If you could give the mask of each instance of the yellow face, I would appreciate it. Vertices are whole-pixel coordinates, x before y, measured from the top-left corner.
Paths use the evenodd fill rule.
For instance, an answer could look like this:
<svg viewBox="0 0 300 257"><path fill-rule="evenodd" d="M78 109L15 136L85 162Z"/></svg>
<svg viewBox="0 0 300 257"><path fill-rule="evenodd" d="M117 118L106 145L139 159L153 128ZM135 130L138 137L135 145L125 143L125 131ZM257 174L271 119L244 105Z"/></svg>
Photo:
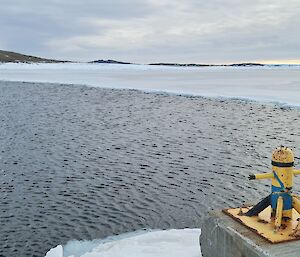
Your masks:
<svg viewBox="0 0 300 257"><path fill-rule="evenodd" d="M291 149L290 149L286 147L280 146L275 149L272 154L272 161L280 163L290 163L294 162L294 155Z"/></svg>

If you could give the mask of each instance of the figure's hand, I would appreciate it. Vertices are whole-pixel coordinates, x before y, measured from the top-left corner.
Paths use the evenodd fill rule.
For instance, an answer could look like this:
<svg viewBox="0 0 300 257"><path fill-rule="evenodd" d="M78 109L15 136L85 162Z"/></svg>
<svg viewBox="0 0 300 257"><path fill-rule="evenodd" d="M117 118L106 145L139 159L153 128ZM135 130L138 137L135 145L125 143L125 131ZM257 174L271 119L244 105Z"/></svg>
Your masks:
<svg viewBox="0 0 300 257"><path fill-rule="evenodd" d="M255 180L255 175L254 174L250 174L248 177L249 180Z"/></svg>

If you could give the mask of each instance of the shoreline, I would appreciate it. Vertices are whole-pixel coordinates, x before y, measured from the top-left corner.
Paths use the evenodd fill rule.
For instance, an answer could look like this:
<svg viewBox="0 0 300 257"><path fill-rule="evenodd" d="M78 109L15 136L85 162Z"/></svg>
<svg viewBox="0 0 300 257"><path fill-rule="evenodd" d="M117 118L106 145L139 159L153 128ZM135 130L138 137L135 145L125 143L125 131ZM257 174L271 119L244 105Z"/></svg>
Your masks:
<svg viewBox="0 0 300 257"><path fill-rule="evenodd" d="M295 104L272 100L265 100L253 99L245 97L213 96L203 94L203 95L191 93L174 92L168 91L149 89L124 88L106 87L95 86L86 84L63 83L57 82L44 82L28 81L24 81L2 80L0 78L0 83L11 83L34 84L40 84L60 86L67 86L82 87L93 88L113 90L120 91L135 91L150 94L161 95L180 96L190 98L203 98L213 100L222 101L220 102L227 101L233 101L263 105L276 106L280 108L291 109L300 109L300 104L295 105Z"/></svg>

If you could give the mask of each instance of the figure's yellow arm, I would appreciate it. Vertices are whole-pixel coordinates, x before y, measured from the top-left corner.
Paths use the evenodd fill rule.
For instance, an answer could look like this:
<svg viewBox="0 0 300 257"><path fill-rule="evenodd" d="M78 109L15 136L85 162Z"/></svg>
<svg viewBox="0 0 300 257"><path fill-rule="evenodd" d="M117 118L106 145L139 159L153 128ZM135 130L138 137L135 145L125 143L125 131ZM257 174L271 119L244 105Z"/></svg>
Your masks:
<svg viewBox="0 0 300 257"><path fill-rule="evenodd" d="M294 169L293 171L294 175L299 175L300 174L300 170L296 170Z"/></svg>
<svg viewBox="0 0 300 257"><path fill-rule="evenodd" d="M274 177L273 173L264 173L262 174L255 174L255 178L258 179L269 179Z"/></svg>
<svg viewBox="0 0 300 257"><path fill-rule="evenodd" d="M255 174L249 175L249 179L251 180L256 179L268 179L273 178L274 174L273 176L273 173L263 173L261 174Z"/></svg>

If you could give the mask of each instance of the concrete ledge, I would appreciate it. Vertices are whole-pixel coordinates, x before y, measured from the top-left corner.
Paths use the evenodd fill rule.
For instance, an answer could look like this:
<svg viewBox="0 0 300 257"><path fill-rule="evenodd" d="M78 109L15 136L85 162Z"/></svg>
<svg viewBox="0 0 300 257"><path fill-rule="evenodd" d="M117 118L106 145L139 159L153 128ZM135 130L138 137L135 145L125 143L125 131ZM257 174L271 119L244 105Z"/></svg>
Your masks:
<svg viewBox="0 0 300 257"><path fill-rule="evenodd" d="M217 212L209 213L202 224L200 240L201 250L203 257L300 257L300 241L295 241L286 243L272 244L268 242L247 228L220 211Z"/></svg>

